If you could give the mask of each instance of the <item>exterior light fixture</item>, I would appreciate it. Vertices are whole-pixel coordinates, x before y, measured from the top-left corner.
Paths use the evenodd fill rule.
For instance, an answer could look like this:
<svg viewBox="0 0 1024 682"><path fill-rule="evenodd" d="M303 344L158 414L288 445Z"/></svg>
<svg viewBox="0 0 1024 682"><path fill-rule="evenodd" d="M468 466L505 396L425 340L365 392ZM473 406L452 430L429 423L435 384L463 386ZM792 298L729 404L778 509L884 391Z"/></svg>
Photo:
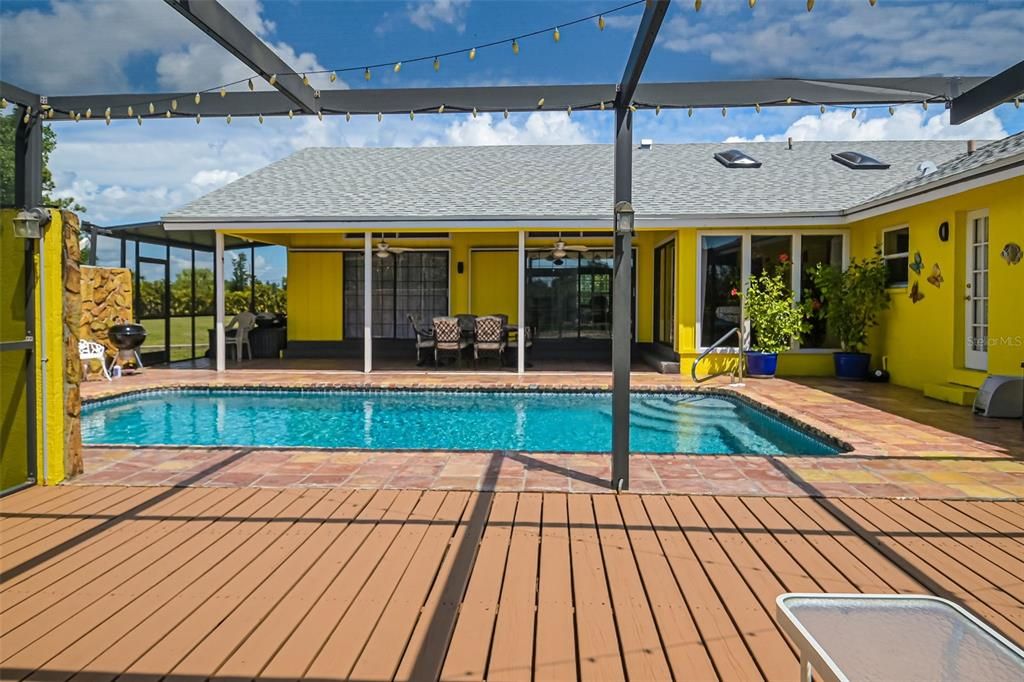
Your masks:
<svg viewBox="0 0 1024 682"><path fill-rule="evenodd" d="M27 239L40 239L42 236L42 229L50 223L51 219L51 215L49 211L43 208L21 209L13 219L14 233L16 237Z"/></svg>
<svg viewBox="0 0 1024 682"><path fill-rule="evenodd" d="M620 201L614 206L615 220L615 230L617 235L631 235L634 233L635 213L631 203L627 201Z"/></svg>

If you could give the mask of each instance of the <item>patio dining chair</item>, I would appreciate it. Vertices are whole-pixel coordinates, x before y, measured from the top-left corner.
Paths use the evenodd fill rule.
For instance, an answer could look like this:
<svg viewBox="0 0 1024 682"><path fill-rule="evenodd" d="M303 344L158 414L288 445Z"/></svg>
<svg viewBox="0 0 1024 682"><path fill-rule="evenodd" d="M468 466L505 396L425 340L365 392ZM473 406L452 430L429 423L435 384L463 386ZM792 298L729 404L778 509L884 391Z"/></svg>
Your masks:
<svg viewBox="0 0 1024 682"><path fill-rule="evenodd" d="M493 353L500 363L506 346L506 337L505 326L499 316L482 316L475 319L474 360L474 368L478 365L482 352Z"/></svg>
<svg viewBox="0 0 1024 682"><path fill-rule="evenodd" d="M421 327L419 318L410 314L408 319L415 335L416 361L417 366L421 366L423 362L421 355L423 351L433 349L435 345L434 334L433 329Z"/></svg>
<svg viewBox="0 0 1024 682"><path fill-rule="evenodd" d="M225 327L225 333L228 338L228 342L233 344L235 351L235 362L243 360L243 349L247 349L249 353L249 360L253 359L249 335L256 325L256 315L247 311L236 314Z"/></svg>
<svg viewBox="0 0 1024 682"><path fill-rule="evenodd" d="M471 345L471 341L464 336L458 317L433 317L434 353L435 368L438 366L439 356L443 353L455 353L459 368L461 365L462 351Z"/></svg>
<svg viewBox="0 0 1024 682"><path fill-rule="evenodd" d="M103 376L110 382L111 378L107 365L106 354L106 348L101 344L97 342L86 340L80 340L78 345L79 351L79 357L82 364L83 378L87 379L88 375L88 361L95 360L99 361Z"/></svg>

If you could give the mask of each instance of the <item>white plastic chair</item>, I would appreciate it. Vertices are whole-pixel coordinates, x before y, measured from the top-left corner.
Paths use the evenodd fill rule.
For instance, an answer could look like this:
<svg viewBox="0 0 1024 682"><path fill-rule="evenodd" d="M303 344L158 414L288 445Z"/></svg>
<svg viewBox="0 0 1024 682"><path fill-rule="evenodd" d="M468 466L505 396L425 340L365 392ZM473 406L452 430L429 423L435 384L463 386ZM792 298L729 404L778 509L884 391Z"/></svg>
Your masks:
<svg viewBox="0 0 1024 682"><path fill-rule="evenodd" d="M88 371L88 361L97 359L100 363L104 377L110 382L111 378L107 365L106 358L106 348L101 344L93 341L85 340L79 340L79 354L83 367L83 375L87 377Z"/></svg>
<svg viewBox="0 0 1024 682"><path fill-rule="evenodd" d="M243 360L243 348L248 349L250 361L252 358L252 354L249 336L249 332L255 328L256 318L255 314L248 312L242 312L235 315L229 322L225 328L225 333L229 330L236 330L232 337L235 347L235 358L236 362Z"/></svg>

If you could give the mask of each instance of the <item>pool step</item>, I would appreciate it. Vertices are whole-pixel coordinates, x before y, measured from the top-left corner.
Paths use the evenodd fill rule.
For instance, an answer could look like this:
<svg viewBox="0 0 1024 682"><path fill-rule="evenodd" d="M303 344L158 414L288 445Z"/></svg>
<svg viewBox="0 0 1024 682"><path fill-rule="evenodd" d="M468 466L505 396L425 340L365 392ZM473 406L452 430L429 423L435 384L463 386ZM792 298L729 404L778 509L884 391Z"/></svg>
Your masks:
<svg viewBox="0 0 1024 682"><path fill-rule="evenodd" d="M923 389L923 393L927 397L962 406L968 406L972 405L977 394L978 390L973 387L948 382L946 383L940 383L926 384Z"/></svg>

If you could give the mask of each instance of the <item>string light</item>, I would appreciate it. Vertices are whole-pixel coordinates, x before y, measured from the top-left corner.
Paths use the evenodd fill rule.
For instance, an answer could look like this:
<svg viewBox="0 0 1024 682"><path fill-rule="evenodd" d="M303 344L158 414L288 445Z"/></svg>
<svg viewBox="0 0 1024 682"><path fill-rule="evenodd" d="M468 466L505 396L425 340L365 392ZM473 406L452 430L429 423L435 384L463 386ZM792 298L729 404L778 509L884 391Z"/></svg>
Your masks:
<svg viewBox="0 0 1024 682"><path fill-rule="evenodd" d="M754 110L755 108L755 112L759 114L761 111L761 107L759 103L755 103Z"/></svg>
<svg viewBox="0 0 1024 682"><path fill-rule="evenodd" d="M277 76L276 74L272 74L269 79L269 83L271 86L275 86L277 81Z"/></svg>
<svg viewBox="0 0 1024 682"><path fill-rule="evenodd" d="M86 110L85 116L87 120L91 119L92 113L91 107ZM48 116L51 116L52 109L48 112Z"/></svg>
<svg viewBox="0 0 1024 682"><path fill-rule="evenodd" d="M149 113L151 114L155 113L155 107L154 103L150 102L149 105Z"/></svg>
<svg viewBox="0 0 1024 682"><path fill-rule="evenodd" d="M110 107L107 107L104 113L104 116L108 124L110 124L109 123L111 119L111 111Z"/></svg>
<svg viewBox="0 0 1024 682"><path fill-rule="evenodd" d="M806 7L808 12L811 12L813 9L815 4L814 0L807 0Z"/></svg>
<svg viewBox="0 0 1024 682"><path fill-rule="evenodd" d="M785 99L787 105L791 105L793 102L793 100L791 96L789 97L787 97L786 100Z"/></svg>
<svg viewBox="0 0 1024 682"><path fill-rule="evenodd" d="M688 108L688 117L690 117L692 118L694 111L693 107L691 106L689 107Z"/></svg>
<svg viewBox="0 0 1024 682"><path fill-rule="evenodd" d="M287 113L288 117L290 120L294 118L294 114L293 110L289 109Z"/></svg>
<svg viewBox="0 0 1024 682"><path fill-rule="evenodd" d="M890 116L893 116L895 113L895 107L890 105L888 108L888 112Z"/></svg>
<svg viewBox="0 0 1024 682"><path fill-rule="evenodd" d="M433 63L433 67L435 72L438 72L440 68L440 61L438 57L435 57Z"/></svg>
<svg viewBox="0 0 1024 682"><path fill-rule="evenodd" d="M1021 101L1019 97L1015 97L1014 100L1014 105L1016 109L1019 109L1021 105Z"/></svg>
<svg viewBox="0 0 1024 682"><path fill-rule="evenodd" d="M514 55L518 55L519 53L519 45L517 40L513 38L512 43L512 51Z"/></svg>
<svg viewBox="0 0 1024 682"><path fill-rule="evenodd" d="M410 120L414 120L415 115L414 112L415 111L410 110L409 115Z"/></svg>
<svg viewBox="0 0 1024 682"><path fill-rule="evenodd" d="M928 107L928 102L926 101L922 101L922 109L925 111L927 111Z"/></svg>
<svg viewBox="0 0 1024 682"><path fill-rule="evenodd" d="M819 110L821 114L824 114L826 110L826 109L825 105L820 105Z"/></svg>
<svg viewBox="0 0 1024 682"><path fill-rule="evenodd" d="M225 119L227 125L230 125L231 123L232 118L231 114L228 114Z"/></svg>
<svg viewBox="0 0 1024 682"><path fill-rule="evenodd" d="M254 84L252 79L250 77L247 82L248 87L249 91L254 91Z"/></svg>
<svg viewBox="0 0 1024 682"><path fill-rule="evenodd" d="M28 125L30 121L30 115L27 111L23 116L22 120L23 124Z"/></svg>
<svg viewBox="0 0 1024 682"><path fill-rule="evenodd" d="M6 110L6 109L8 105L8 101L4 98L0 98L0 110Z"/></svg>
<svg viewBox="0 0 1024 682"><path fill-rule="evenodd" d="M227 92L226 87L221 86L220 91L220 97L222 98L226 97Z"/></svg>
<svg viewBox="0 0 1024 682"><path fill-rule="evenodd" d="M201 100L201 94L197 92L194 97L194 101L196 105L199 105Z"/></svg>
<svg viewBox="0 0 1024 682"><path fill-rule="evenodd" d="M178 107L178 103L176 99L172 99L171 103L171 107L172 111L176 111Z"/></svg>
<svg viewBox="0 0 1024 682"><path fill-rule="evenodd" d="M748 0L748 4L751 9L752 9L755 7L757 0Z"/></svg>
<svg viewBox="0 0 1024 682"><path fill-rule="evenodd" d="M509 112L506 108L503 112L503 118L507 120L509 116Z"/></svg>
<svg viewBox="0 0 1024 682"><path fill-rule="evenodd" d="M537 107L538 109L543 108L545 101L543 97L539 99L537 103Z"/></svg>
<svg viewBox="0 0 1024 682"><path fill-rule="evenodd" d="M165 110L165 118L169 119L171 118L171 114L170 110Z"/></svg>
<svg viewBox="0 0 1024 682"><path fill-rule="evenodd" d="M371 72L369 68L367 67L364 72L364 80L366 81L370 81L371 79Z"/></svg>
<svg viewBox="0 0 1024 682"><path fill-rule="evenodd" d="M438 107L437 112L439 114L443 114L445 109L445 105L443 104L442 104Z"/></svg>
<svg viewBox="0 0 1024 682"><path fill-rule="evenodd" d="M81 119L81 114L80 112L74 114L74 119L76 123L80 121ZM141 115L140 118L141 120Z"/></svg>
<svg viewBox="0 0 1024 682"><path fill-rule="evenodd" d="M337 75L335 71L332 71L329 77L329 81L332 83L336 82L337 78Z"/></svg>
<svg viewBox="0 0 1024 682"><path fill-rule="evenodd" d="M655 109L655 112L656 116L660 116L661 110L661 105L657 105Z"/></svg>
<svg viewBox="0 0 1024 682"><path fill-rule="evenodd" d="M105 119L105 123L108 127L111 123L111 120L108 118L109 119Z"/></svg>
<svg viewBox="0 0 1024 682"><path fill-rule="evenodd" d="M553 32L553 38L554 42L558 43L560 40L560 32L558 27L556 27Z"/></svg>
<svg viewBox="0 0 1024 682"><path fill-rule="evenodd" d="M402 62L396 62L393 67L393 72L397 74L398 73L399 73L402 67Z"/></svg>
<svg viewBox="0 0 1024 682"><path fill-rule="evenodd" d="M351 116L350 112L346 112L345 116L346 118L346 122L350 122L351 120Z"/></svg>
<svg viewBox="0 0 1024 682"><path fill-rule="evenodd" d="M572 107L570 104L567 108L566 113L567 113L567 117L571 117L572 113Z"/></svg>
<svg viewBox="0 0 1024 682"><path fill-rule="evenodd" d="M723 118L727 116L727 108L725 107L723 107L721 111L721 114Z"/></svg>
<svg viewBox="0 0 1024 682"><path fill-rule="evenodd" d="M140 127L142 126L142 122L143 120L141 115L140 114L137 118L137 123Z"/></svg>
<svg viewBox="0 0 1024 682"><path fill-rule="evenodd" d="M470 61L476 60L475 59L476 55L476 49L475 47L469 50L468 57Z"/></svg>
<svg viewBox="0 0 1024 682"><path fill-rule="evenodd" d="M857 114L857 110L855 107L851 112L851 119L855 119Z"/></svg>
<svg viewBox="0 0 1024 682"><path fill-rule="evenodd" d="M264 122L264 117L262 113L261 112L258 116L258 121L261 126Z"/></svg>
<svg viewBox="0 0 1024 682"><path fill-rule="evenodd" d="M127 114L130 118L131 117L134 115L133 110L133 108L130 104L127 109Z"/></svg>
<svg viewBox="0 0 1024 682"><path fill-rule="evenodd" d="M377 117L378 123L382 122L382 118L383 118L382 112L378 112Z"/></svg>
<svg viewBox="0 0 1024 682"><path fill-rule="evenodd" d="M597 24L600 31L604 30L606 26L606 22L603 16L604 15L602 15L598 17L598 19Z"/></svg>
<svg viewBox="0 0 1024 682"><path fill-rule="evenodd" d="M628 104L628 108L632 113L636 113L637 109L636 105L633 103Z"/></svg>
<svg viewBox="0 0 1024 682"><path fill-rule="evenodd" d="M695 0L694 3L694 8L695 12L699 12L701 10L702 4L702 0Z"/></svg>
<svg viewBox="0 0 1024 682"><path fill-rule="evenodd" d="M605 102L602 100L600 103L599 107L601 111L604 111L606 107Z"/></svg>
<svg viewBox="0 0 1024 682"><path fill-rule="evenodd" d="M320 122L324 121L323 120L323 114L322 110L318 110L317 112L317 116Z"/></svg>
<svg viewBox="0 0 1024 682"><path fill-rule="evenodd" d="M302 81L304 86L309 87L310 85L310 80L307 74L304 73L302 77Z"/></svg>
<svg viewBox="0 0 1024 682"><path fill-rule="evenodd" d="M201 121L201 114L197 113L195 119L197 125L199 125Z"/></svg>
<svg viewBox="0 0 1024 682"><path fill-rule="evenodd" d="M876 5L877 1L878 0L868 0L870 6L874 7Z"/></svg>
<svg viewBox="0 0 1024 682"><path fill-rule="evenodd" d="M53 119L55 114L54 110L51 108L47 110L47 118L49 119Z"/></svg>
<svg viewBox="0 0 1024 682"><path fill-rule="evenodd" d="M477 117L477 112L478 114L476 107L473 107L472 112L472 116L475 120Z"/></svg>

